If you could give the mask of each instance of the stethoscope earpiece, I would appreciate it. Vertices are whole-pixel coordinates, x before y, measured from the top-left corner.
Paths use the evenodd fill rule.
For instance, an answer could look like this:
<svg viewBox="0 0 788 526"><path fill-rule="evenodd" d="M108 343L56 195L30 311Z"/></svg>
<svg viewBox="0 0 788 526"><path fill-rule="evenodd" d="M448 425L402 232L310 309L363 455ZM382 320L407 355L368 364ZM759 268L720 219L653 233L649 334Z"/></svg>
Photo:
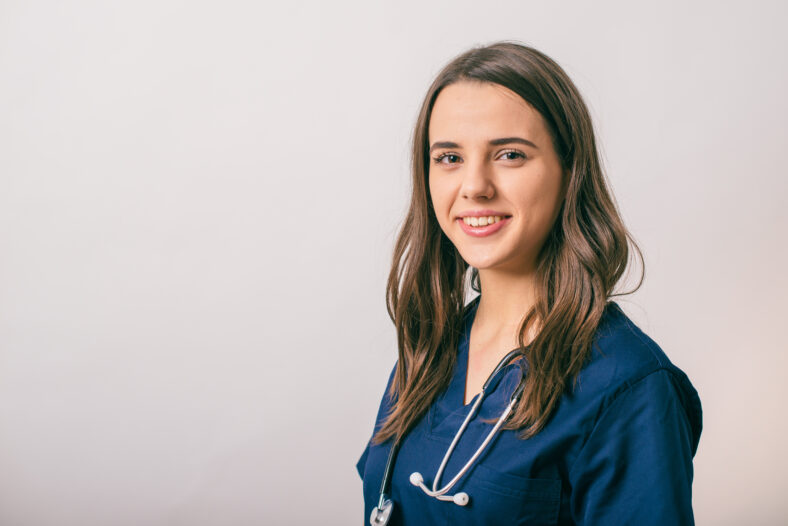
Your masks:
<svg viewBox="0 0 788 526"><path fill-rule="evenodd" d="M460 492L452 496L448 496L439 492L430 490L425 486L422 475L418 472L413 472L409 478L410 483L415 486L419 487L428 495L443 501L451 501L460 506L464 506L468 504L469 500L469 495L464 492Z"/></svg>
<svg viewBox="0 0 788 526"><path fill-rule="evenodd" d="M463 492L461 492L454 495L453 498L454 503L459 506L463 506L467 505L469 501L469 497L467 493Z"/></svg>

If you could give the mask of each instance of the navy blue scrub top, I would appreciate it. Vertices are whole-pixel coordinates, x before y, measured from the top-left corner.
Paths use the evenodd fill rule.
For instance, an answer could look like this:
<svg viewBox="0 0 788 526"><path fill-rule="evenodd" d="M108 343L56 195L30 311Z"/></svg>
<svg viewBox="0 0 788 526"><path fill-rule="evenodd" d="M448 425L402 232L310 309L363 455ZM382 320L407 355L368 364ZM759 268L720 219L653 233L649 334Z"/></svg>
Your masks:
<svg viewBox="0 0 788 526"><path fill-rule="evenodd" d="M701 403L687 376L670 362L659 346L639 329L613 301L608 303L596 333L591 358L579 375L577 386L569 386L544 429L529 440L519 440L517 431L501 430L479 459L448 493L467 492L471 501L464 507L430 497L409 482L410 473L421 472L428 489L450 444L473 403L463 405L470 330L478 303L478 297L467 309L457 363L451 382L402 442L393 470L391 496L395 506L390 525L414 526L440 524L463 525L685 525L694 523L691 501L692 463L701 431ZM512 363L499 372L499 381L493 382L476 416L468 426L451 457L441 480L441 487L453 478L478 448L494 424L482 420L498 420L521 376L521 364ZM377 504L383 474L392 440L379 445L368 443L356 466L363 480L364 524L369 524L370 511ZM375 430L380 426L391 405L387 387L379 408Z"/></svg>

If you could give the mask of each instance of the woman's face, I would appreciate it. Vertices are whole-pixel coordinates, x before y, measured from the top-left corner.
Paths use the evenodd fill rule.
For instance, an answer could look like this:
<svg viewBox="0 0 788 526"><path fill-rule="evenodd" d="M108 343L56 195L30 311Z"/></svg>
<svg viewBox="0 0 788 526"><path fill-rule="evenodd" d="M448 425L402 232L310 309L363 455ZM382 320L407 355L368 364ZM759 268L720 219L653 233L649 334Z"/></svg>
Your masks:
<svg viewBox="0 0 788 526"><path fill-rule="evenodd" d="M462 81L443 88L435 101L428 130L428 139L430 147L429 188L433 206L441 228L468 264L479 269L495 269L517 273L531 272L535 267L538 254L556 218L564 196L562 168L541 115L514 92L498 84Z"/></svg>

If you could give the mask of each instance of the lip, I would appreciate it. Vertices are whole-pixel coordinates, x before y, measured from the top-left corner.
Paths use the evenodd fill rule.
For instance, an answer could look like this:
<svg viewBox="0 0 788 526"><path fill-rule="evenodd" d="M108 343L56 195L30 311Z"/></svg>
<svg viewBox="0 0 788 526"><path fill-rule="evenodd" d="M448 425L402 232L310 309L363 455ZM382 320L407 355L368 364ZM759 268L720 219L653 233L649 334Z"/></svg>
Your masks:
<svg viewBox="0 0 788 526"><path fill-rule="evenodd" d="M506 217L502 217L501 221L494 223L490 225L474 227L466 224L463 220L463 217L469 217L489 215L503 215L501 214L491 214L481 213L477 215L468 214L461 216L456 219L461 229L467 234L474 237L485 237L493 234L497 232L511 221L511 216Z"/></svg>

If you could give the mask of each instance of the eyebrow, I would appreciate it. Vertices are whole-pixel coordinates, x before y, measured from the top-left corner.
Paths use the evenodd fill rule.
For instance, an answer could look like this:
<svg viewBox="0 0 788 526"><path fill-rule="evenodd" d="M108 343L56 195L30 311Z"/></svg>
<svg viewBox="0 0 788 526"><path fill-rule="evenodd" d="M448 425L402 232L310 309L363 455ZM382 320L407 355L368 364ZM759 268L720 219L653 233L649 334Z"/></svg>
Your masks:
<svg viewBox="0 0 788 526"><path fill-rule="evenodd" d="M532 141L518 137L505 137L503 138L493 139L488 142L489 145L494 146L516 143L526 145L538 150L538 148ZM459 148L460 144L449 141L440 141L434 143L430 148L429 152L439 148Z"/></svg>

